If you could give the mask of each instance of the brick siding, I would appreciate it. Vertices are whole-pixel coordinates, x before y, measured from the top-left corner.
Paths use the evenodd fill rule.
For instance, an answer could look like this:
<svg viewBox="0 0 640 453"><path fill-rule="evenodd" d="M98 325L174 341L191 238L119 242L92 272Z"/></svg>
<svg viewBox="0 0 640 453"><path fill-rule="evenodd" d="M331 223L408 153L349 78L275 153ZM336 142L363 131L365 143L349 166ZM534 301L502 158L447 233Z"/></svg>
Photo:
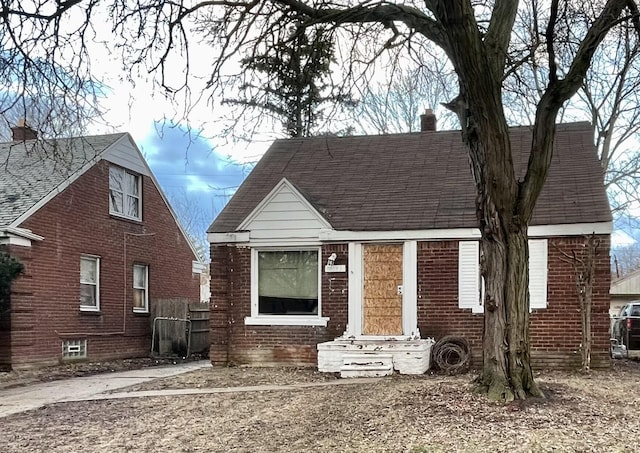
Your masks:
<svg viewBox="0 0 640 453"><path fill-rule="evenodd" d="M33 242L31 248L12 246L11 253L21 259L26 271L12 286L10 362L14 368L58 362L61 358L61 344L64 339L88 339L87 356L91 360L147 356L151 346L149 315L132 313L132 264L145 264L149 266L149 293L150 305L159 299L182 298L199 301L199 276L192 274L193 254L151 179L143 175L142 201L143 209L142 222L126 220L109 214L109 162L100 161L21 225L44 237L43 241ZM80 257L84 254L100 256L100 313L81 312L79 308L80 282Z"/></svg>
<svg viewBox="0 0 640 453"><path fill-rule="evenodd" d="M321 316L330 318L327 327L309 326L261 326L245 325L244 318L251 315L251 308L250 249L227 246L212 246L211 251L211 342L210 358L213 364L234 363L260 363L266 365L280 363L315 364L317 359L316 345L321 342L329 341L343 334L345 330L348 317L347 288L347 273L322 273L321 306ZM332 252L337 254L336 264L348 264L348 244L323 245L320 264L323 268Z"/></svg>
<svg viewBox="0 0 640 453"><path fill-rule="evenodd" d="M213 363L258 363L264 365L277 363L316 364L316 344L338 337L345 331L348 318L348 273L322 273L322 315L331 318L327 327L297 326L246 326L243 318L251 315L250 249L231 246L211 246L212 297L211 336L211 359ZM475 365L480 365L482 357L483 316L458 307L458 241L431 241L418 243L418 279L417 296L418 326L422 336L438 339L449 334L466 337L471 346ZM534 310L531 316L532 357L535 367L563 367L580 366L580 314L572 264L564 262L562 252L570 254L584 245L584 237L549 238L548 247L548 305L546 309ZM592 358L594 367L609 365L609 246L609 236L601 236L597 265L597 273L593 295L592 322ZM338 256L337 264L348 264L348 244L331 244L322 246L322 265L334 251Z"/></svg>

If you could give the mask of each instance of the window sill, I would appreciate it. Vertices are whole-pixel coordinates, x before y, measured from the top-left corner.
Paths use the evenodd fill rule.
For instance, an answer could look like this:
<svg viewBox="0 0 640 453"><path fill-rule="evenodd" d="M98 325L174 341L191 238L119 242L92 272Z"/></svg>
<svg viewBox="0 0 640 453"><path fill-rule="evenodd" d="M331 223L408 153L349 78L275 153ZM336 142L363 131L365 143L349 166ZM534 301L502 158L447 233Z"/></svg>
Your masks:
<svg viewBox="0 0 640 453"><path fill-rule="evenodd" d="M80 309L80 314L84 315L95 316L99 316L101 315L101 311L99 309L81 308Z"/></svg>
<svg viewBox="0 0 640 453"><path fill-rule="evenodd" d="M284 326L317 326L326 327L329 320L329 317L324 317L312 316L314 317L300 316L272 315L274 316L265 316L245 317L245 325L261 325Z"/></svg>
<svg viewBox="0 0 640 453"><path fill-rule="evenodd" d="M136 316L147 316L147 318L150 314L150 312L148 311L143 311L133 310L133 314Z"/></svg>
<svg viewBox="0 0 640 453"><path fill-rule="evenodd" d="M110 217L120 220L128 221L134 223L139 224L143 223L142 218L129 217L116 213L112 212L110 212Z"/></svg>

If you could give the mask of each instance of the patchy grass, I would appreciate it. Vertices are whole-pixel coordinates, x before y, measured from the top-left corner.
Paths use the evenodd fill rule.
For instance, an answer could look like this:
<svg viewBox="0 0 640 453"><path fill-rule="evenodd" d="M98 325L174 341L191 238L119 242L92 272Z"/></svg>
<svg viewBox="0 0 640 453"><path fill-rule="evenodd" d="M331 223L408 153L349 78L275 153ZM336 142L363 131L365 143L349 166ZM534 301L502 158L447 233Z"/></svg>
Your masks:
<svg viewBox="0 0 640 453"><path fill-rule="evenodd" d="M278 391L142 398L58 404L1 419L0 443L4 452L161 452L408 452L412 453L461 452L637 452L640 435L640 393L636 390L640 382L640 370L636 364L614 366L612 370L592 372L586 375L575 372L542 372L536 377L547 397L505 405L490 402L470 391L471 374L458 376L426 375L417 377L395 376L372 383ZM145 389L278 384L336 379L307 369L285 368L212 368L146 384Z"/></svg>

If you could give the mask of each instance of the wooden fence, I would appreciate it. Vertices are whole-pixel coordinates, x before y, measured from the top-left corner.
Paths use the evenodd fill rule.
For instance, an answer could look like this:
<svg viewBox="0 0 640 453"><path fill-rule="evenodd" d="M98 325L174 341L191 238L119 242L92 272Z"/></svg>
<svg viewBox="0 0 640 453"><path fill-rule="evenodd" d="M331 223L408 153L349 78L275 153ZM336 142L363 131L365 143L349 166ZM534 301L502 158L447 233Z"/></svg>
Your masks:
<svg viewBox="0 0 640 453"><path fill-rule="evenodd" d="M209 303L191 302L185 299L162 299L153 301L152 306L151 328L154 333L152 353L156 355L185 355L188 348L190 354L207 352L209 348ZM188 335L190 330L190 338Z"/></svg>
<svg viewBox="0 0 640 453"><path fill-rule="evenodd" d="M209 334L209 311L210 307L209 303L193 303L189 305L189 318L191 321L191 353L199 353L208 352L210 347Z"/></svg>

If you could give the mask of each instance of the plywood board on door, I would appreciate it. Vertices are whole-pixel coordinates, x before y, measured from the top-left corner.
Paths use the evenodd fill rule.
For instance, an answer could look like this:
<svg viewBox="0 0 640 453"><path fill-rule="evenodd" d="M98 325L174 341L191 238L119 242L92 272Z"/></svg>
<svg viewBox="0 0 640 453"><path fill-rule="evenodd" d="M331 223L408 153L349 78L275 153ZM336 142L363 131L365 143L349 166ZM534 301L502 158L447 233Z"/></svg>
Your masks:
<svg viewBox="0 0 640 453"><path fill-rule="evenodd" d="M403 245L399 244L365 244L363 250L364 261L363 292L363 334L380 336L389 335L402 335L402 295L398 293L398 286L402 284Z"/></svg>

